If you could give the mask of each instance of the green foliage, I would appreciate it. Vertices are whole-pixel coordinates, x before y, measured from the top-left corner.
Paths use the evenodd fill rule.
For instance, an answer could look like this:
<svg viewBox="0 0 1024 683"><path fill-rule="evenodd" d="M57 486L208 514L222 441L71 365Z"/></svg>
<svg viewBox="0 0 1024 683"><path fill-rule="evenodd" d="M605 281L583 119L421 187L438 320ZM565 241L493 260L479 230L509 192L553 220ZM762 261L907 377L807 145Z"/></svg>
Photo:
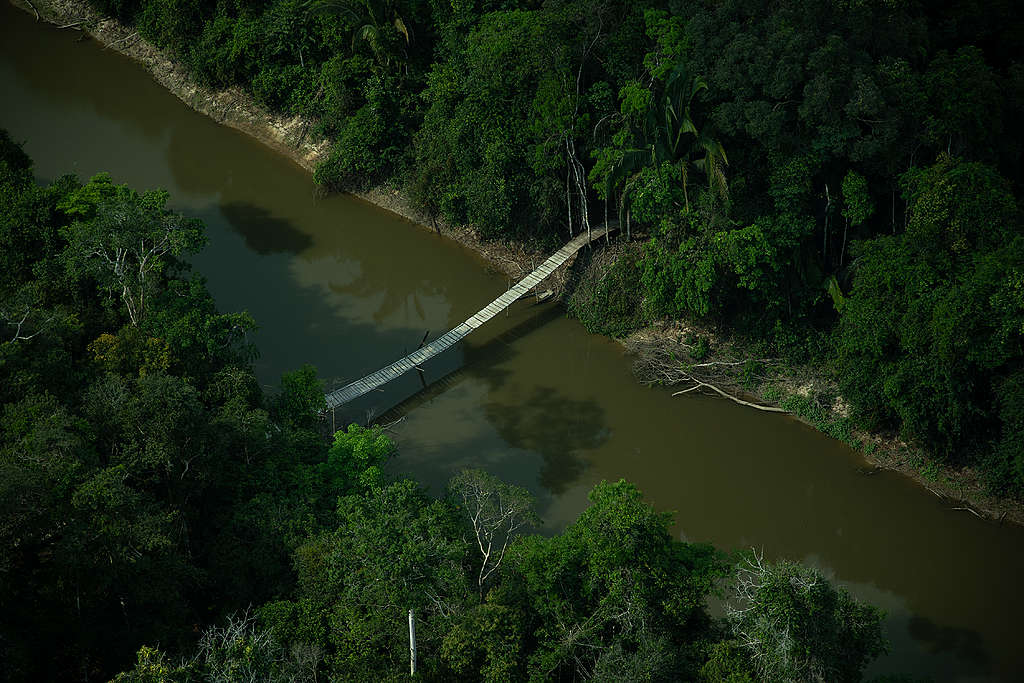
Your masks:
<svg viewBox="0 0 1024 683"><path fill-rule="evenodd" d="M7 628L0 649L7 676L13 680L65 679L88 669L93 677L114 673L146 641L176 648L190 637L191 626L224 607L236 609L279 588L287 569L286 534L316 510L308 501L316 495L304 471L309 460L324 461L327 448L296 436L316 405L307 398L303 417L294 386L288 424L272 426L248 361L252 356L243 334L254 325L247 314L220 315L199 278L183 279L184 269L174 255L201 245L202 226L165 210L166 192L139 193L98 176L83 186L69 176L42 188L31 182L28 159L2 135L0 237L19 252L0 276L0 368L6 380L0 388L0 476L3 555L0 592ZM142 653L142 677L178 676L155 653ZM301 455L285 450L296 443L307 444ZM44 643L53 656L37 656Z"/></svg>
<svg viewBox="0 0 1024 683"><path fill-rule="evenodd" d="M687 211L690 207L688 183L691 168L704 174L711 189L724 198L728 193L723 168L728 163L722 144L713 137L695 112L698 95L708 87L703 77L691 75L686 62L679 62L670 71L665 68L664 54L648 53L644 62L652 65L651 80L664 80L661 92L656 97L652 92L642 96L636 83L627 84L620 92L622 114L626 126L614 137L615 147L595 152L598 161L591 173L592 180L603 185L603 197L619 196L620 221L630 212L642 223L651 223L671 210L674 203L668 189L679 186ZM662 196L652 204L650 200L653 175L662 187L654 192ZM645 18L663 28L664 16L650 11ZM657 30L649 25L648 32L654 38Z"/></svg>
<svg viewBox="0 0 1024 683"><path fill-rule="evenodd" d="M737 564L735 595L728 607L729 623L736 642L729 649L716 651L715 669L724 670L735 680L743 680L744 667L737 657L737 650L743 651L760 679L775 681L823 680L854 683L861 680L863 670L868 663L887 650L881 630L882 613L878 609L856 601L844 589L837 589L815 570L789 562L767 563L755 555Z"/></svg>
<svg viewBox="0 0 1024 683"><path fill-rule="evenodd" d="M165 269L176 265L175 258L187 253L195 253L206 241L200 222L165 210L168 194L163 190L154 190L139 194L125 186L114 186L108 176L101 173L56 206L70 216L80 217L67 227L65 257L69 269L74 277L91 276L113 297L119 293L133 326L144 322L147 307L165 276Z"/></svg>
<svg viewBox="0 0 1024 683"><path fill-rule="evenodd" d="M315 667L298 653L290 656L269 632L258 627L254 616L247 612L241 616L231 615L223 626L212 626L205 631L198 645L198 651L190 668L201 670L203 679L221 681L248 681L257 680L269 683L281 683L316 679L308 669Z"/></svg>
<svg viewBox="0 0 1024 683"><path fill-rule="evenodd" d="M669 518L643 503L638 489L622 481L614 484L601 483L590 494L591 506L561 535L553 538L529 537L515 547L512 567L524 594L518 597L510 594L505 600L520 600L520 610L527 610L535 624L536 649L528 658L527 667L531 678L587 677L602 672L635 670L640 677L686 678L696 665L698 641L710 624L703 602L723 568L719 557L710 547L684 544L673 540L668 531Z"/></svg>
<svg viewBox="0 0 1024 683"><path fill-rule="evenodd" d="M1014 385L1002 383L1019 365L1022 352L1021 322L1024 314L1014 283L1024 266L1024 241L1015 202L1004 181L989 167L943 156L933 167L909 171L903 180L910 211L906 233L864 242L855 251L858 260L853 285L836 337L842 389L860 416L871 424L898 426L907 437L918 440L939 456L963 464L977 462L996 442L1009 444L1018 438L1018 424L1013 417ZM1001 480L996 488L1015 489L1020 486L1013 467L1000 466Z"/></svg>
<svg viewBox="0 0 1024 683"><path fill-rule="evenodd" d="M204 25L202 32L193 44L189 64L200 81L218 87L224 87L240 83L248 83L257 72L259 47L258 23L252 18L245 16L236 18L223 15L219 15Z"/></svg>
<svg viewBox="0 0 1024 683"><path fill-rule="evenodd" d="M859 439L855 439L853 435L854 424L851 418L838 415L832 410L833 397L817 394L811 392L806 395L794 394L785 397L780 404L785 410L807 421L820 431L846 444L855 449L859 449L863 446Z"/></svg>
<svg viewBox="0 0 1024 683"><path fill-rule="evenodd" d="M283 375L281 379L281 390L274 402L275 414L283 423L297 427L312 428L319 419L319 414L326 409L326 401L322 382L318 379L315 368L311 365L306 364L298 370Z"/></svg>
<svg viewBox="0 0 1024 683"><path fill-rule="evenodd" d="M956 155L962 155L969 150L975 152L974 156L989 160L996 158L996 147L1002 142L1003 124L999 77L986 62L983 52L975 46L964 46L951 55L945 51L940 51L931 62L924 76L925 89L932 99L929 115L925 121L925 138L938 148ZM954 98L943 98L939 93L955 90L958 96Z"/></svg>
<svg viewBox="0 0 1024 683"><path fill-rule="evenodd" d="M396 676L408 668L406 610L416 610L418 650L427 673L437 658L435 653L447 629L448 617L470 593L461 566L468 549L453 510L440 501L430 501L413 482L407 481L377 487L339 499L333 530L313 534L294 554L298 581L296 600L269 604L260 611L264 621L286 645L317 649L324 654L326 672L331 679L377 679Z"/></svg>
<svg viewBox="0 0 1024 683"><path fill-rule="evenodd" d="M998 494L1012 496L1018 498L1024 497L1024 372L1017 370L1008 377L998 379L998 416L1003 428L993 451L983 456L984 476L989 488Z"/></svg>
<svg viewBox="0 0 1024 683"><path fill-rule="evenodd" d="M257 625L254 617L247 612L241 616L230 615L223 626L213 625L203 633L194 656L176 666L171 665L165 653L150 647L144 647L139 650L135 667L114 677L113 683L184 683L190 681L262 681L268 683L297 683L316 680L315 672L320 656L317 652L297 650L287 654L271 634Z"/></svg>
<svg viewBox="0 0 1024 683"><path fill-rule="evenodd" d="M379 427L364 428L352 423L345 432L340 430L334 434L333 446L329 449L321 474L327 488L335 496L380 484L383 478L379 468L395 453L395 446L383 433Z"/></svg>
<svg viewBox="0 0 1024 683"><path fill-rule="evenodd" d="M317 167L313 179L319 184L336 189L364 189L395 173L403 162L402 137L395 134L393 123L400 116L403 105L398 90L401 84L393 74L380 73L370 76L364 88L366 103L340 123L336 133L337 139L327 159Z"/></svg>
<svg viewBox="0 0 1024 683"><path fill-rule="evenodd" d="M875 211L869 195L867 181L863 176L853 171L849 171L843 179L842 186L842 194L844 203L843 214L849 223L855 226L863 224Z"/></svg>
<svg viewBox="0 0 1024 683"><path fill-rule="evenodd" d="M578 141L582 144L596 120L588 109L589 103L608 105L615 80L607 71L638 62L639 55L631 55L616 41L629 41L633 34L624 32L613 41L604 40L606 26L616 23L633 32L641 10L623 3L596 4L576 1L523 9L510 8L481 14L465 26L465 17L451 16L452 25L442 25L441 33L452 38L445 45L444 58L433 65L423 95L428 108L416 137L416 165L413 181L414 196L429 209L454 221L471 223L488 236L552 241L563 232L567 216L566 157Z"/></svg>
<svg viewBox="0 0 1024 683"><path fill-rule="evenodd" d="M7 130L0 130L0 177L5 185L25 186L31 182L31 160L19 144L14 141Z"/></svg>
<svg viewBox="0 0 1024 683"><path fill-rule="evenodd" d="M186 683L194 679L196 672L194 667L185 665L173 666L168 660L167 654L155 648L145 646L139 649L135 665L131 670L120 673L112 679L114 683Z"/></svg>
<svg viewBox="0 0 1024 683"><path fill-rule="evenodd" d="M141 4L141 8L136 18L137 25L141 34L147 39L161 47L168 47L180 53L184 53L188 46L189 39L198 33L201 23L201 0L147 0Z"/></svg>
<svg viewBox="0 0 1024 683"><path fill-rule="evenodd" d="M788 257L813 225L808 221L801 221L791 217L762 217L752 224L740 227L722 226L703 222L693 213L680 215L674 220L665 219L655 234L644 247L641 282L648 314L652 317L701 317L719 319L757 304L757 326L762 333L784 318L785 293L794 287L795 274L784 268Z"/></svg>
<svg viewBox="0 0 1024 683"><path fill-rule="evenodd" d="M694 361L701 361L707 358L710 352L710 343L707 337L702 335L699 335L692 339L693 349L690 355Z"/></svg>
<svg viewBox="0 0 1024 683"><path fill-rule="evenodd" d="M568 303L568 313L580 321L589 332L624 338L642 325L642 292L640 288L640 272L638 266L639 255L636 249L628 248L603 272L593 267L588 268L581 281L576 287Z"/></svg>
<svg viewBox="0 0 1024 683"><path fill-rule="evenodd" d="M709 683L753 683L758 680L748 654L737 640L723 640L713 645L710 650L707 662L702 667L700 673L700 680Z"/></svg>

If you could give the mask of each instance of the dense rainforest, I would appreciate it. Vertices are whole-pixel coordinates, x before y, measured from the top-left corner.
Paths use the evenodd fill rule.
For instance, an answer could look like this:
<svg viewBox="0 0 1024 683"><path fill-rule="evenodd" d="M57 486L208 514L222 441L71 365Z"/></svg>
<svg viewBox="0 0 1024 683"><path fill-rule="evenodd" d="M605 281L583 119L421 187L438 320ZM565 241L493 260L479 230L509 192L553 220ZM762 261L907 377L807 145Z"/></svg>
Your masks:
<svg viewBox="0 0 1024 683"><path fill-rule="evenodd" d="M757 552L738 556L673 538L669 513L655 512L629 482L601 483L590 492L590 505L563 533L540 535L530 494L478 470L458 473L440 498L429 497L415 481L387 475L383 465L396 449L379 427L323 433L323 388L311 366L283 375L278 391L265 395L249 366L256 351L245 339L256 323L246 314L222 314L185 259L204 245L204 225L166 209L167 192L118 186L102 173L84 182L70 175L37 185L27 155L0 130L0 435L0 667L6 680L115 680L119 682L385 680L409 676L407 619L415 619L418 677L433 680L861 680L865 666L885 650L879 610L855 600L811 568L782 561L770 564ZM709 596L725 603L723 616L714 618L706 608Z"/></svg>
<svg viewBox="0 0 1024 683"><path fill-rule="evenodd" d="M608 217L619 219L630 242L575 313L592 330L621 336L652 320L687 319L732 330L773 356L827 369L861 427L898 433L940 463L977 470L992 493L1019 499L1024 493L1024 252L1018 199L1021 195L1024 99L1024 22L1014 3L815 0L750 1L482 0L263 0L91 0L97 8L137 27L141 35L172 52L200 81L215 87L241 85L270 108L307 117L333 145L314 178L330 188L351 189L388 182L402 188L427 214L474 226L485 236L552 246Z"/></svg>

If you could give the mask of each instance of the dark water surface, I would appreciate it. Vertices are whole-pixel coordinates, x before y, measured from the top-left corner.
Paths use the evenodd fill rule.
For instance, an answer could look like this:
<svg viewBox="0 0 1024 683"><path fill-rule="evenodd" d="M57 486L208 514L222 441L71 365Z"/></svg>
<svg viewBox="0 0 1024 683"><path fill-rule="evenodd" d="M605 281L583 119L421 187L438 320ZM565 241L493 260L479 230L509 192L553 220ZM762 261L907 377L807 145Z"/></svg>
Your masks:
<svg viewBox="0 0 1024 683"><path fill-rule="evenodd" d="M634 481L658 509L675 510L680 537L728 548L763 548L768 556L806 560L889 614L887 632L894 650L871 671L903 671L944 681L1024 680L1024 652L1018 620L1024 613L1024 530L989 524L942 504L935 496L892 473L863 477L859 455L794 420L700 397L671 398L668 391L638 386L617 343L588 334L556 308L520 304L470 337L462 348L427 367L429 380L448 375L386 415L405 419L393 428L402 449L396 465L438 490L456 469L476 465L535 491L547 529L559 530L585 507L587 491L601 479ZM310 175L256 142L187 109L136 65L69 31L57 31L0 2L0 124L26 145L41 180L72 170L84 179L101 170L138 189L161 187L170 191L174 208L205 220L210 244L195 260L223 311L248 309L260 324L258 374L271 386L282 372L312 362L332 387L389 363L418 344L427 329L436 337L486 304L509 285L467 250L351 197L314 198ZM381 414L420 385L414 374L355 408L359 420Z"/></svg>

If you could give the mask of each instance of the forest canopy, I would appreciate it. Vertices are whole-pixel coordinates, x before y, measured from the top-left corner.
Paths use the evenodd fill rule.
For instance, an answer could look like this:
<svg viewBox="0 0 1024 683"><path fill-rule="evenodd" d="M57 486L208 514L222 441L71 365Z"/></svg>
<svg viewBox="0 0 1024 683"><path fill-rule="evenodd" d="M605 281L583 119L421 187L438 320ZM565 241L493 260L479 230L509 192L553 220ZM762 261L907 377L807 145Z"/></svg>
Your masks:
<svg viewBox="0 0 1024 683"><path fill-rule="evenodd" d="M893 430L941 461L982 471L990 488L1001 495L1024 496L1024 455L1021 414L1022 305L1019 251L1022 133L1014 124L1024 113L1024 20L1012 2L865 2L789 0L767 4L742 0L495 0L415 2L400 0L89 0L175 54L200 81L216 87L241 85L268 107L308 117L333 146L314 178L332 189L356 189L387 182L402 188L429 215L473 226L489 238L522 240L549 248L607 218L620 220L630 242L600 291L578 315L591 329L623 336L642 324L673 317L726 328L752 340L770 355L829 369L862 427ZM927 204L943 196L946 207Z"/></svg>
<svg viewBox="0 0 1024 683"><path fill-rule="evenodd" d="M620 220L626 244L585 322L619 336L649 322L678 317L733 329L778 356L828 369L861 425L898 432L942 462L976 469L997 494L1024 497L1024 232L1021 220L1024 19L1012 2L620 0L89 0L175 55L200 82L216 87L240 85L273 110L308 117L332 145L314 180L339 191L392 182L430 215L476 227L484 236L550 247L607 219ZM276 393L265 395L251 372L250 315L221 312L186 259L205 242L201 224L168 210L166 192L118 186L106 175L36 184L25 152L4 133L0 135L0 425L1 608L0 665L13 679L90 679L123 671L122 680L185 680L242 671L275 677L389 678L406 672L405 614L418 615L424 677L597 678L621 671L694 680L859 679L866 663L883 650L877 613L801 566L728 557L713 548L674 541L666 519L625 482L598 485L587 510L562 535L532 535L530 505L520 507L519 527L475 528L464 510L472 490L483 507L498 492L523 501L529 497L478 472L459 476L441 500L381 472L394 447L378 430L353 427L324 440L318 419L323 389L309 366L285 375ZM753 609L714 620L704 602L719 589ZM780 610L796 610L790 639L770 631ZM483 537L506 549L499 567L478 552Z"/></svg>
<svg viewBox="0 0 1024 683"><path fill-rule="evenodd" d="M323 386L309 365L283 376L278 391L264 394L249 365L255 351L245 338L255 323L246 313L219 313L202 280L182 259L205 241L202 224L166 209L168 194L116 185L102 173L84 182L70 175L36 185L27 155L0 130L0 254L0 324L0 545L0 666L9 681L111 679L126 682L237 680L292 681L393 679L409 675L407 615L415 617L420 679L564 680L621 678L753 681L812 674L824 680L860 681L864 667L885 650L879 610L859 602L811 568L752 555L733 557L709 545L682 542L671 531L671 514L656 511L625 481L599 483L590 493L589 506L561 533L540 535L531 494L479 470L459 473L440 497L429 496L417 482L384 474L395 447L380 428L352 425L325 440ZM733 608L714 619L706 606L713 595Z"/></svg>

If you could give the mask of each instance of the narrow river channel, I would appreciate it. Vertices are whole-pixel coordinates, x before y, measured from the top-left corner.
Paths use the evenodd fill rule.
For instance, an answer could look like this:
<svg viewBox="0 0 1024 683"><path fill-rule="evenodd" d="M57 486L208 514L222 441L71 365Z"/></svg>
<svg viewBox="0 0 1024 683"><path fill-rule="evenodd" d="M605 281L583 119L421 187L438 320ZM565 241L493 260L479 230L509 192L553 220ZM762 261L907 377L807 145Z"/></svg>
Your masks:
<svg viewBox="0 0 1024 683"><path fill-rule="evenodd" d="M416 373L356 407L356 420L405 418L392 428L402 450L394 465L438 491L452 473L466 466L481 467L534 491L547 530L560 530L585 507L587 491L601 479L634 481L657 508L674 511L680 537L729 549L752 548L815 565L860 597L885 609L892 650L870 672L897 671L941 681L1023 681L1024 529L991 524L951 509L925 490L892 473L863 476L858 454L794 420L702 397L671 398L667 390L641 387L632 379L629 358L610 340L588 334L557 307L520 303L426 369L429 381L444 377L419 394ZM427 329L435 337L475 312L509 284L471 252L379 209L349 197L315 198L310 175L263 146L186 108L137 65L73 33L34 22L32 17L0 2L0 124L25 145L41 181L72 171L84 179L101 170L138 189L161 187L170 191L174 208L206 221L210 245L194 260L222 310L250 310L261 327L255 339L263 354L256 364L262 383L273 386L281 372L312 362L331 388L376 369L417 346Z"/></svg>

